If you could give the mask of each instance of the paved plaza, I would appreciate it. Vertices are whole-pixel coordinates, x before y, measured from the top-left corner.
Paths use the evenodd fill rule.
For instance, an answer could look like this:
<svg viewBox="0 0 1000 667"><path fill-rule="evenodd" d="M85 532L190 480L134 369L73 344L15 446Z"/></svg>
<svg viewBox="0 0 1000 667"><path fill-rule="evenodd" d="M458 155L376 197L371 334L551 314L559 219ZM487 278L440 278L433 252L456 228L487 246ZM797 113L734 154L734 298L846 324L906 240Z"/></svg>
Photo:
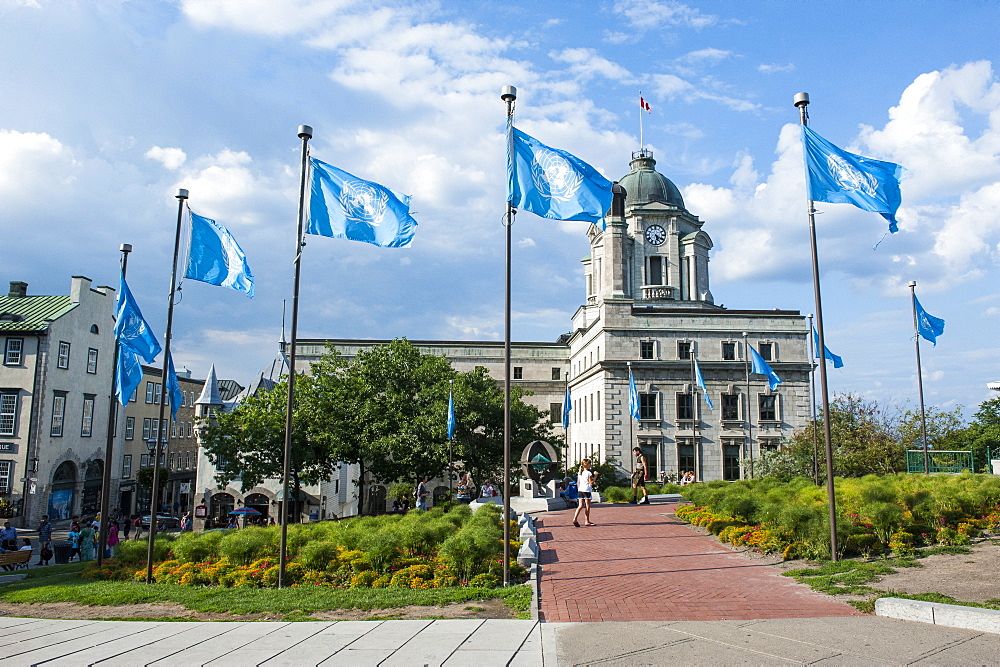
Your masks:
<svg viewBox="0 0 1000 667"><path fill-rule="evenodd" d="M0 665L222 665L232 667L267 665L405 665L490 666L796 664L863 665L933 664L976 665L1000 663L1000 635L860 614L853 607L813 591L738 555L670 517L671 503L646 506L599 505L591 515L598 526L573 528L570 511L553 512L538 516L541 553L540 620L419 620L300 622L178 622L59 620L0 617Z"/></svg>

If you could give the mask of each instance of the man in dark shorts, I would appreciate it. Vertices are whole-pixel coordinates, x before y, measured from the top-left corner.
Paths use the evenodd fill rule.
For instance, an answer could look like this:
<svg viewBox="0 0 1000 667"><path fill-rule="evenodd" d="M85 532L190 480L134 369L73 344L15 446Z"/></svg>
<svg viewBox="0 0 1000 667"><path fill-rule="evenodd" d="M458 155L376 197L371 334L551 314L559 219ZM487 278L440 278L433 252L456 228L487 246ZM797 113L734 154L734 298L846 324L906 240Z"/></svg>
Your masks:
<svg viewBox="0 0 1000 667"><path fill-rule="evenodd" d="M648 474L648 464L641 450L638 446L633 448L633 452L635 456L635 465L632 477L633 498L631 504L649 504L648 492L645 486L645 482ZM637 500L638 491L641 487L643 496L641 500Z"/></svg>

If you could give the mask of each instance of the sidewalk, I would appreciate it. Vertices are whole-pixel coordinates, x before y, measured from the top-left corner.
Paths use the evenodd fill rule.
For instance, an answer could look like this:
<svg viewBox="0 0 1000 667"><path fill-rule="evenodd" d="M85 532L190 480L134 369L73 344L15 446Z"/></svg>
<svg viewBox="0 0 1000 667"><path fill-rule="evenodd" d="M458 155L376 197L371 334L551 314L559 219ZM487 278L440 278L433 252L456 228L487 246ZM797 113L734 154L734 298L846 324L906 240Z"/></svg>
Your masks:
<svg viewBox="0 0 1000 667"><path fill-rule="evenodd" d="M645 621L760 619L861 616L854 608L781 575L768 566L754 563L679 521L668 517L677 503L656 503L649 505L600 504L592 508L591 519L598 525L585 528L572 526L572 509L546 513L539 518L540 619L549 622Z"/></svg>

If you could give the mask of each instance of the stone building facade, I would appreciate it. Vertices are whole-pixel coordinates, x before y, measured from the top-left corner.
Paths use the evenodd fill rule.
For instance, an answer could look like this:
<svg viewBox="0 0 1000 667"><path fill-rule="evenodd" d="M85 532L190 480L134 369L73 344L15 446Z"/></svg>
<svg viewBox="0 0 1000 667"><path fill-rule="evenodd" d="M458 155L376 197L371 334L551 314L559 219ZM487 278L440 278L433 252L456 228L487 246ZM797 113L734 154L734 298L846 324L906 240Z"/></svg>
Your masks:
<svg viewBox="0 0 1000 667"><path fill-rule="evenodd" d="M525 400L550 413L550 420L559 424L567 386L571 397L570 423L565 433L567 460L574 464L584 457L613 458L628 472L632 466L631 448L640 445L658 478L693 470L699 480L742 478L751 474L749 462L808 424L810 364L806 318L795 310L737 310L717 305L710 288L709 253L714 245L701 220L687 209L675 184L658 172L649 150L634 153L629 172L617 184L605 231L593 225L586 230L591 252L584 259L584 301L572 317L572 331L551 342L512 342L512 382L534 392ZM505 375L502 342L434 341L412 341L422 352L446 356L460 372L482 365L501 383ZM347 359L385 340L298 340L296 352L304 365L319 358L328 343ZM754 346L783 382L772 392L763 376L750 374L747 345ZM639 420L629 415L629 376L630 368L639 393ZM695 379L694 360L700 367L713 408L709 409Z"/></svg>

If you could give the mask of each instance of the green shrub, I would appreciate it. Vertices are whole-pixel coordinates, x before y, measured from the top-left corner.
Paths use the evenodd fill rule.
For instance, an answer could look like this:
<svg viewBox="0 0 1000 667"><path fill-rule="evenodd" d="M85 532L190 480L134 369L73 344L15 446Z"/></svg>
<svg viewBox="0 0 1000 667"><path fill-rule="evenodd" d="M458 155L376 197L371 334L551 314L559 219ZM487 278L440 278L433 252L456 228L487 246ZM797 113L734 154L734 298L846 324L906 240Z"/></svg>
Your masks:
<svg viewBox="0 0 1000 667"><path fill-rule="evenodd" d="M225 535L226 531L211 531L203 533L182 533L173 544L173 552L176 559L182 562L198 563L218 554L218 544Z"/></svg>
<svg viewBox="0 0 1000 667"><path fill-rule="evenodd" d="M277 556L278 550L272 539L271 531L264 528L250 527L237 530L229 531L219 540L218 545L219 554L235 564L248 564L256 560L269 556Z"/></svg>
<svg viewBox="0 0 1000 667"><path fill-rule="evenodd" d="M331 563L336 564L338 555L337 546L334 542L326 541L315 541L307 544L301 549L301 562L307 568L313 570L324 570L328 568Z"/></svg>

